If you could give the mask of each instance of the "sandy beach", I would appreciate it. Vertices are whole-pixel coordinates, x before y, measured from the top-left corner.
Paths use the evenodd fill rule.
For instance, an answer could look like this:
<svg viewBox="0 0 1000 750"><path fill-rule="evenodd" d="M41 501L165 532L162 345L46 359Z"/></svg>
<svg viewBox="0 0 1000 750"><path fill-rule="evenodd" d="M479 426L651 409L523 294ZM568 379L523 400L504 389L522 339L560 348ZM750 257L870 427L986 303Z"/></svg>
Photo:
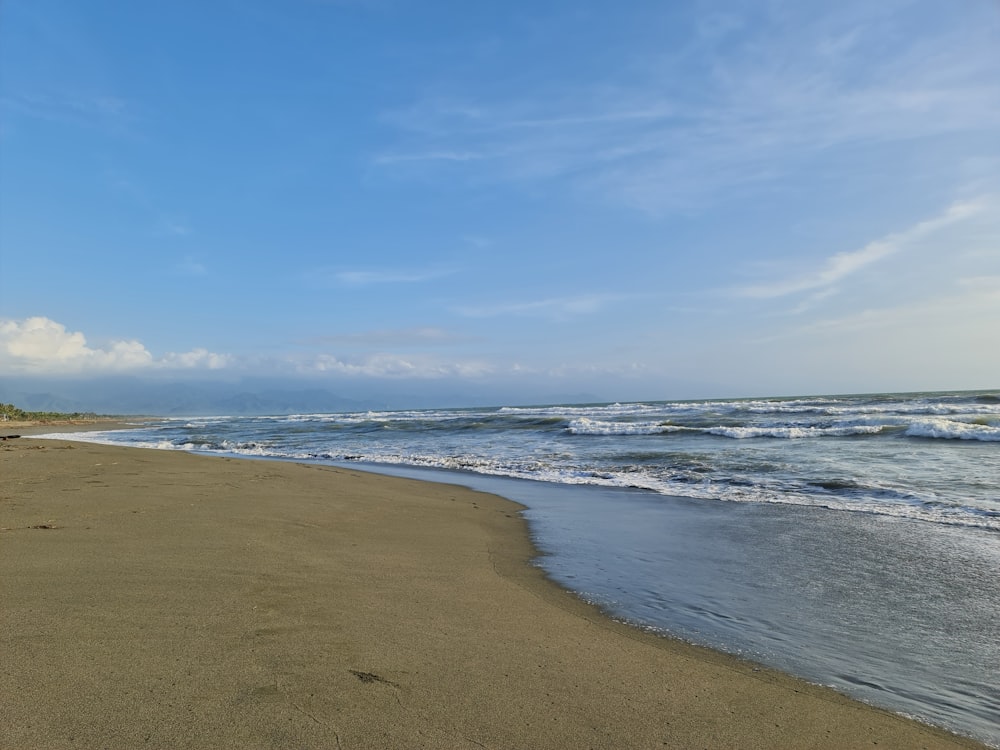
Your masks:
<svg viewBox="0 0 1000 750"><path fill-rule="evenodd" d="M321 466L222 458L22 437L0 441L0 749L32 748L969 748L982 746L752 664L619 624L546 579L530 562L536 554L516 503L461 488Z"/></svg>

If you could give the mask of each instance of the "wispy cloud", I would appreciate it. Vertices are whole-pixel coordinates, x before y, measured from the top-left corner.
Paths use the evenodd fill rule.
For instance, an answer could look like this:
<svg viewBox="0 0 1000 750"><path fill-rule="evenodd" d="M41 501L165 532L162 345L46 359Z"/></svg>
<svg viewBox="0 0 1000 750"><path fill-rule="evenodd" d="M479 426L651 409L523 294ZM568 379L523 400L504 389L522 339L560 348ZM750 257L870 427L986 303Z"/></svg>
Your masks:
<svg viewBox="0 0 1000 750"><path fill-rule="evenodd" d="M191 256L185 256L175 267L177 273L188 276L205 276L208 272L207 267L202 263Z"/></svg>
<svg viewBox="0 0 1000 750"><path fill-rule="evenodd" d="M101 184L133 212L151 225L151 233L158 237L167 237L177 240L194 235L195 229L182 212L160 205L160 200L157 196L158 190L148 179L140 178L118 167L106 167L100 175Z"/></svg>
<svg viewBox="0 0 1000 750"><path fill-rule="evenodd" d="M932 296L891 306L874 306L839 316L818 319L756 339L755 343L794 340L813 340L817 337L830 338L853 337L864 334L881 338L884 344L899 339L923 342L917 350L925 352L939 346L952 346L956 340L966 341L976 339L999 361L995 327L991 322L1000 319L1000 275L958 279L954 286ZM979 349L966 352L969 357L981 356Z"/></svg>
<svg viewBox="0 0 1000 750"><path fill-rule="evenodd" d="M482 236L468 235L461 239L468 245L477 250L484 250L492 246L494 242L491 238Z"/></svg>
<svg viewBox="0 0 1000 750"><path fill-rule="evenodd" d="M129 111L127 103L124 99L107 93L94 93L72 92L65 93L21 92L0 97L0 107L12 113L31 118L96 128L118 133L126 132L133 119Z"/></svg>
<svg viewBox="0 0 1000 750"><path fill-rule="evenodd" d="M361 286L387 284L408 284L425 282L448 276L455 272L453 269L436 269L414 270L387 269L369 270L331 270L327 269L310 276L316 278L330 282L350 286Z"/></svg>
<svg viewBox="0 0 1000 750"><path fill-rule="evenodd" d="M417 327L413 328L378 330L327 335L313 338L301 343L311 346L341 345L356 347L384 347L418 346L422 347L451 345L470 341L469 337L434 327Z"/></svg>
<svg viewBox="0 0 1000 750"><path fill-rule="evenodd" d="M826 294L833 285L873 264L899 252L921 239L943 228L966 219L982 211L985 203L979 201L955 202L940 215L918 223L904 231L891 234L869 243L857 250L834 254L825 260L821 267L810 273L744 287L736 291L742 296L760 299L772 299L803 292L821 290Z"/></svg>
<svg viewBox="0 0 1000 750"><path fill-rule="evenodd" d="M432 150L424 152L394 153L386 153L376 156L375 164L388 165L405 162L440 161L464 162L489 158L489 155L482 153Z"/></svg>
<svg viewBox="0 0 1000 750"><path fill-rule="evenodd" d="M801 168L810 158L836 148L862 143L901 142L950 134L987 133L1000 127L1000 68L987 25L977 23L977 13L952 13L911 28L916 9L859 3L804 10L791 3L777 2L751 20L732 12L709 23L703 18L687 46L665 55L662 49L635 50L621 57L620 68L610 64L603 80L569 83L558 96L540 86L517 99L493 98L480 89L466 98L430 98L385 114L382 121L393 127L399 140L374 158L382 168L450 163L478 180L512 181L566 179L570 185L653 212L682 206L723 189L767 181ZM736 30L741 35L738 43L728 38Z"/></svg>
<svg viewBox="0 0 1000 750"><path fill-rule="evenodd" d="M583 315L595 314L610 304L628 298L624 295L612 294L591 294L568 297L551 298L540 300L513 302L476 306L461 306L456 308L456 312L467 317L486 317L509 316L543 317L561 319Z"/></svg>
<svg viewBox="0 0 1000 750"><path fill-rule="evenodd" d="M170 235L181 237L190 235L192 232L190 225L185 222L172 219L162 219L161 224L164 232Z"/></svg>

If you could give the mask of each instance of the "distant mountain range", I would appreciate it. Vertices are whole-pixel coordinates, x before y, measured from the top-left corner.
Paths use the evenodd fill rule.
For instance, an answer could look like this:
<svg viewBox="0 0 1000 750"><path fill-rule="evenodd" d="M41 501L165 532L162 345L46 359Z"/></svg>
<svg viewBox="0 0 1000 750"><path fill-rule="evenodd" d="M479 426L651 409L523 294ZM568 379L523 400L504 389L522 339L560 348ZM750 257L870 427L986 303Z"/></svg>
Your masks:
<svg viewBox="0 0 1000 750"><path fill-rule="evenodd" d="M325 390L313 388L302 389L248 388L243 384L214 383L146 382L129 378L115 378L98 381L67 381L29 382L0 379L0 401L12 403L29 411L89 411L104 414L122 414L167 416L278 414L351 411L384 408L384 404L375 401L344 398Z"/></svg>
<svg viewBox="0 0 1000 750"><path fill-rule="evenodd" d="M510 405L529 403L592 403L601 401L601 397L588 393L547 394L529 399L494 392L464 393L445 387L426 388L420 393L397 391L387 388L366 397L348 397L305 383L244 380L236 382L210 381L193 382L157 381L122 376L94 380L38 379L19 377L0 377L0 402L10 403L28 411L94 412L99 414L164 416L247 415L344 412L419 408Z"/></svg>

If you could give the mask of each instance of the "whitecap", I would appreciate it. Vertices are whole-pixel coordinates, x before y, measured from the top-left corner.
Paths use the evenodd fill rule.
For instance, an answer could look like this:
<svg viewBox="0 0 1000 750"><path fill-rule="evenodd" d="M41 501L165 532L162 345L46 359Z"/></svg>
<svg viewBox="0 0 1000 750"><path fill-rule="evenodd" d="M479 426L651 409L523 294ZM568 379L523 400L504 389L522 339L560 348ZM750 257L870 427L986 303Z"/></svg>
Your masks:
<svg viewBox="0 0 1000 750"><path fill-rule="evenodd" d="M680 431L691 428L680 427L661 422L610 422L582 417L571 421L566 427L570 433L578 435L649 435Z"/></svg>
<svg viewBox="0 0 1000 750"><path fill-rule="evenodd" d="M916 421L903 433L910 437L988 441L1000 441L1000 427L942 419L926 419Z"/></svg>
<svg viewBox="0 0 1000 750"><path fill-rule="evenodd" d="M874 425L851 424L839 426L822 427L776 426L750 427L720 427L705 428L703 431L709 434L736 439L766 438L795 439L825 437L846 437L860 435L869 435L881 433L886 426L878 424Z"/></svg>

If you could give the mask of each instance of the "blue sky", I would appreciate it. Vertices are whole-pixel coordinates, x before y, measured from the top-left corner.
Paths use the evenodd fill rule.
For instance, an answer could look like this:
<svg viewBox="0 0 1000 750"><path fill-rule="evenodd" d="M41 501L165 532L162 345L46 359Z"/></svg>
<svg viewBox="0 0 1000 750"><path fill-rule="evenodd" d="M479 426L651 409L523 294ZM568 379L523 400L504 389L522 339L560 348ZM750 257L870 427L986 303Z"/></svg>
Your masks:
<svg viewBox="0 0 1000 750"><path fill-rule="evenodd" d="M532 398L534 394L588 392L608 400L1000 387L1000 2L985 0L574 2L450 2L399 0L235 0L147 3L5 0L0 13L0 375L100 378L121 373L175 380L265 376L351 394L431 389Z"/></svg>

